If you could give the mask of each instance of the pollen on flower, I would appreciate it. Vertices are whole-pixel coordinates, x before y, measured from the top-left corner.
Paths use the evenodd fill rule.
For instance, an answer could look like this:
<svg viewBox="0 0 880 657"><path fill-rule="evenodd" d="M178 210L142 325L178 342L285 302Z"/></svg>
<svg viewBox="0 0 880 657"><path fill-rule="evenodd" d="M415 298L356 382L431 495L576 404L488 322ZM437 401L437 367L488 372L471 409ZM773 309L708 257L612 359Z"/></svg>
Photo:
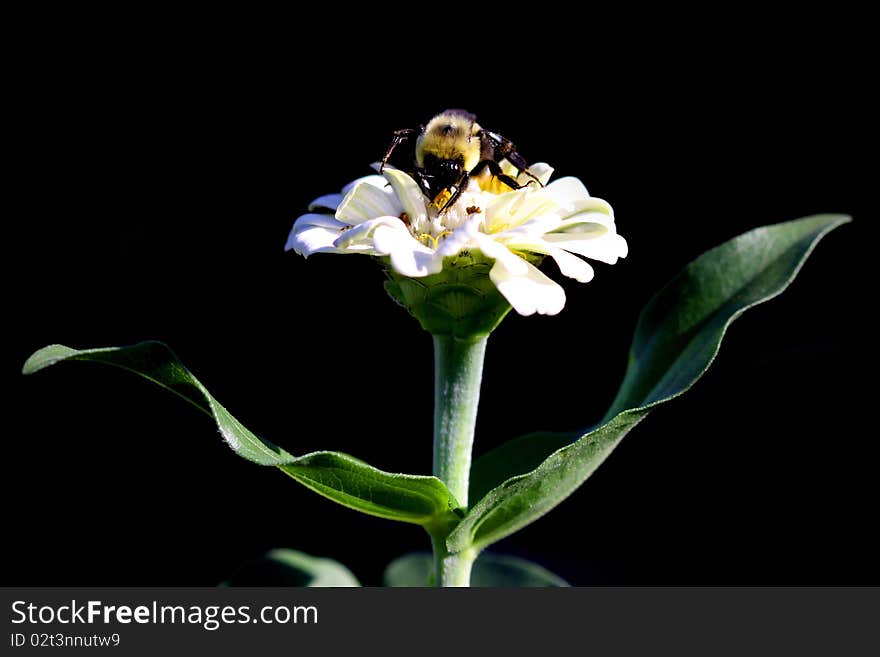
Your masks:
<svg viewBox="0 0 880 657"><path fill-rule="evenodd" d="M450 199L453 193L450 189L444 189L432 200L432 205L437 208L441 208L445 206L447 201Z"/></svg>
<svg viewBox="0 0 880 657"><path fill-rule="evenodd" d="M411 222L409 216L407 212L401 212L399 216L399 218L407 227L411 226Z"/></svg>
<svg viewBox="0 0 880 657"><path fill-rule="evenodd" d="M437 234L436 236L428 232L418 234L416 237L420 242L436 250L443 239L452 234L451 230L446 229Z"/></svg>
<svg viewBox="0 0 880 657"><path fill-rule="evenodd" d="M482 212L481 208L474 205L473 205L466 207L466 213L469 215L478 214Z"/></svg>

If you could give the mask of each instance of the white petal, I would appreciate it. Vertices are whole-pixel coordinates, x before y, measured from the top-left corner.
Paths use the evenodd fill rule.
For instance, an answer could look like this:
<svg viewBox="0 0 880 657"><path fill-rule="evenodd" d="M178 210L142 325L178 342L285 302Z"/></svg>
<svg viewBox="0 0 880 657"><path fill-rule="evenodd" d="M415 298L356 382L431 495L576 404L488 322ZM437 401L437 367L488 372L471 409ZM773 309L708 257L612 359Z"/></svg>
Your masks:
<svg viewBox="0 0 880 657"><path fill-rule="evenodd" d="M309 212L320 209L325 209L334 213L344 198L344 194L328 194L317 198L309 204L308 208Z"/></svg>
<svg viewBox="0 0 880 657"><path fill-rule="evenodd" d="M478 227L482 220L480 216L474 216L457 228L447 237L441 242L436 251L438 257L443 258L453 256L457 254L463 249L470 246L477 246L474 236L479 232Z"/></svg>
<svg viewBox="0 0 880 657"><path fill-rule="evenodd" d="M404 276L415 277L422 277L442 271L442 257L438 257L434 251L419 242L412 236L404 225L400 222L400 226L390 225L381 225L376 228L372 239L378 254L389 255L393 269Z"/></svg>
<svg viewBox="0 0 880 657"><path fill-rule="evenodd" d="M593 268L586 262L580 258L561 249L551 249L550 254L558 266L562 274L579 282L586 283L593 279L594 273Z"/></svg>
<svg viewBox="0 0 880 657"><path fill-rule="evenodd" d="M309 213L299 216L292 227L294 231L300 228L304 228L308 226L322 226L328 228L340 229L348 224L336 220L332 215L316 213Z"/></svg>
<svg viewBox="0 0 880 657"><path fill-rule="evenodd" d="M385 178L379 175L374 174L359 178L346 185L342 190L342 195L346 194L359 184L363 183L372 185L389 193L391 191Z"/></svg>
<svg viewBox="0 0 880 657"><path fill-rule="evenodd" d="M485 213L485 223L488 229L494 231L507 229L510 225L510 217L516 205L520 203L529 190L519 190L505 193L492 197L487 205L484 209Z"/></svg>
<svg viewBox="0 0 880 657"><path fill-rule="evenodd" d="M510 218L510 222L512 226L520 226L527 222L538 222L543 223L547 222L554 227L560 223L559 211L559 207L553 200L542 194L536 192L526 194L521 202L514 209L514 211Z"/></svg>
<svg viewBox="0 0 880 657"><path fill-rule="evenodd" d="M556 180L547 185L544 189L545 193L551 197L559 206L566 207L572 207L576 202L585 200L590 198L589 194L586 188L579 179L572 177L565 177Z"/></svg>
<svg viewBox="0 0 880 657"><path fill-rule="evenodd" d="M473 239L482 253L488 257L496 259L496 264L500 262L511 275L518 276L526 275L528 264L525 260L514 254L504 245L494 240L489 236L482 233L477 233L473 235Z"/></svg>
<svg viewBox="0 0 880 657"><path fill-rule="evenodd" d="M598 212L583 212L564 218L553 232L570 234L587 233L591 233L597 236L609 232L615 232L614 220L611 216Z"/></svg>
<svg viewBox="0 0 880 657"><path fill-rule="evenodd" d="M539 238L545 234L559 229L562 224L562 220L554 213L547 213L530 219L520 224L515 227L504 231L500 231L496 234L496 238L506 243L513 242L519 242L524 239Z"/></svg>
<svg viewBox="0 0 880 657"><path fill-rule="evenodd" d="M612 206L606 201L598 197L591 197L574 200L575 212L597 212L612 216L614 215Z"/></svg>
<svg viewBox="0 0 880 657"><path fill-rule="evenodd" d="M490 278L496 286L500 292L520 315L530 315L536 313L550 315L558 314L565 305L565 294L563 289L533 266L523 260L526 266L525 274L515 275L508 270L503 261L498 259L490 272Z"/></svg>
<svg viewBox="0 0 880 657"><path fill-rule="evenodd" d="M537 178L541 185L546 186L555 169L548 164L541 162L530 165L527 171L531 174L531 176L524 173L519 174L517 178L517 182L522 185L527 185L531 181Z"/></svg>
<svg viewBox="0 0 880 657"><path fill-rule="evenodd" d="M346 253L343 249L336 248L333 244L335 240L339 235L339 231L335 231L322 227L309 227L297 232L291 232L286 243L285 250L294 250L296 253L307 257L316 253L328 252L331 253Z"/></svg>
<svg viewBox="0 0 880 657"><path fill-rule="evenodd" d="M319 252L342 252L332 244L340 236L340 231L345 225L326 215L308 214L298 218L294 224L285 246L285 250L292 250L306 257Z"/></svg>
<svg viewBox="0 0 880 657"><path fill-rule="evenodd" d="M369 182L360 182L346 196L336 211L336 218L351 225L362 223L383 216L399 216L403 211L403 207L394 195L387 193Z"/></svg>
<svg viewBox="0 0 880 657"><path fill-rule="evenodd" d="M597 237L592 237L588 234L576 234L554 233L543 236L545 241L555 247L596 260L610 264L616 264L618 258L625 258L628 253L628 245L623 237L613 232L609 232Z"/></svg>
<svg viewBox="0 0 880 657"><path fill-rule="evenodd" d="M600 220L604 223L614 220L614 214L613 209L608 202L596 197L585 197L583 198L574 200L565 206L567 211L562 216L567 219L576 217L583 214L600 214L604 217Z"/></svg>
<svg viewBox="0 0 880 657"><path fill-rule="evenodd" d="M530 187L525 189L505 193L494 197L489 203L486 209L486 225L489 231L498 232L517 227L528 221L550 214L558 217L558 206L553 198L543 193L543 190L536 190Z"/></svg>
<svg viewBox="0 0 880 657"><path fill-rule="evenodd" d="M583 283L589 282L594 276L593 268L585 261L565 251L554 244L549 243L540 237L527 237L520 240L513 240L505 244L511 249L548 255L554 259L562 274Z"/></svg>
<svg viewBox="0 0 880 657"><path fill-rule="evenodd" d="M338 235L333 245L339 248L348 248L352 246L365 246L373 248L373 233L378 226L385 225L399 226L406 230L405 226L400 220L395 217L379 217L356 225Z"/></svg>
<svg viewBox="0 0 880 657"><path fill-rule="evenodd" d="M409 216L412 223L421 222L427 215L425 198L418 184L408 175L404 172L387 166L383 174L391 185L403 209Z"/></svg>

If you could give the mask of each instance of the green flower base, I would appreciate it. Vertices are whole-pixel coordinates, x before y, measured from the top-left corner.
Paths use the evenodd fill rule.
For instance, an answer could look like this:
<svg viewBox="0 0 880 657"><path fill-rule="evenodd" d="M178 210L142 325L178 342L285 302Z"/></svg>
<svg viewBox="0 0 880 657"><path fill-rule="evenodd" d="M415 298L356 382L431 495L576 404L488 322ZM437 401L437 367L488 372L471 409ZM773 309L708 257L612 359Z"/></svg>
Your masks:
<svg viewBox="0 0 880 657"><path fill-rule="evenodd" d="M438 274L420 278L405 277L395 272L385 257L387 281L384 288L394 300L409 311L420 323L423 329L434 335L448 335L459 339L472 340L488 336L512 308L489 278L489 272L495 262L477 251L465 251L444 260L442 271Z"/></svg>

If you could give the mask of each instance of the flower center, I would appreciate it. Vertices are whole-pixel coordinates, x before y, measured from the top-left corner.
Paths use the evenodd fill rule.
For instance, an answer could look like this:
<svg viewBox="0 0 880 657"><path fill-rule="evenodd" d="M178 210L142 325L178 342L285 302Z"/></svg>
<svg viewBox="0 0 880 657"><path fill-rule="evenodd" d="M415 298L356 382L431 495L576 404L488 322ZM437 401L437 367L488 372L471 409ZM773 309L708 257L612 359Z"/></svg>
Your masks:
<svg viewBox="0 0 880 657"><path fill-rule="evenodd" d="M426 211L424 217L411 222L409 215L401 219L416 239L427 246L436 249L439 244L467 221L477 216L484 216L487 205L496 194L482 190L477 180L471 180L468 186L454 204L441 213L436 204L426 201L425 205ZM480 229L484 230L482 224Z"/></svg>

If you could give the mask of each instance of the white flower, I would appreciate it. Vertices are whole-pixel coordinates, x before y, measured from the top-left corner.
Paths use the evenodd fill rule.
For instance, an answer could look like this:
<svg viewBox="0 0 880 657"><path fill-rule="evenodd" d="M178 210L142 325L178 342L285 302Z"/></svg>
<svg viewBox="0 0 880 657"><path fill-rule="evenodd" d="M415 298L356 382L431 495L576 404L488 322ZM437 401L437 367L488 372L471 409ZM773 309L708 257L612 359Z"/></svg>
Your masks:
<svg viewBox="0 0 880 657"><path fill-rule="evenodd" d="M354 181L339 194L325 195L312 202L307 213L296 220L285 247L305 256L317 253L357 253L389 257L392 269L404 276L419 278L442 272L445 258L467 251L478 251L495 262L490 271L490 279L519 315L558 314L565 304L564 290L531 263L542 256L552 257L562 274L584 283L593 279L593 268L578 255L610 264L627 255L627 243L616 231L612 208L606 201L592 197L577 178L566 177L547 184L553 170L547 164L536 164L529 170L544 186L536 185L526 173L519 176L523 189L511 190L496 184L483 189L474 179L454 205L441 214L410 176L398 169L386 168L383 176L373 175Z"/></svg>

